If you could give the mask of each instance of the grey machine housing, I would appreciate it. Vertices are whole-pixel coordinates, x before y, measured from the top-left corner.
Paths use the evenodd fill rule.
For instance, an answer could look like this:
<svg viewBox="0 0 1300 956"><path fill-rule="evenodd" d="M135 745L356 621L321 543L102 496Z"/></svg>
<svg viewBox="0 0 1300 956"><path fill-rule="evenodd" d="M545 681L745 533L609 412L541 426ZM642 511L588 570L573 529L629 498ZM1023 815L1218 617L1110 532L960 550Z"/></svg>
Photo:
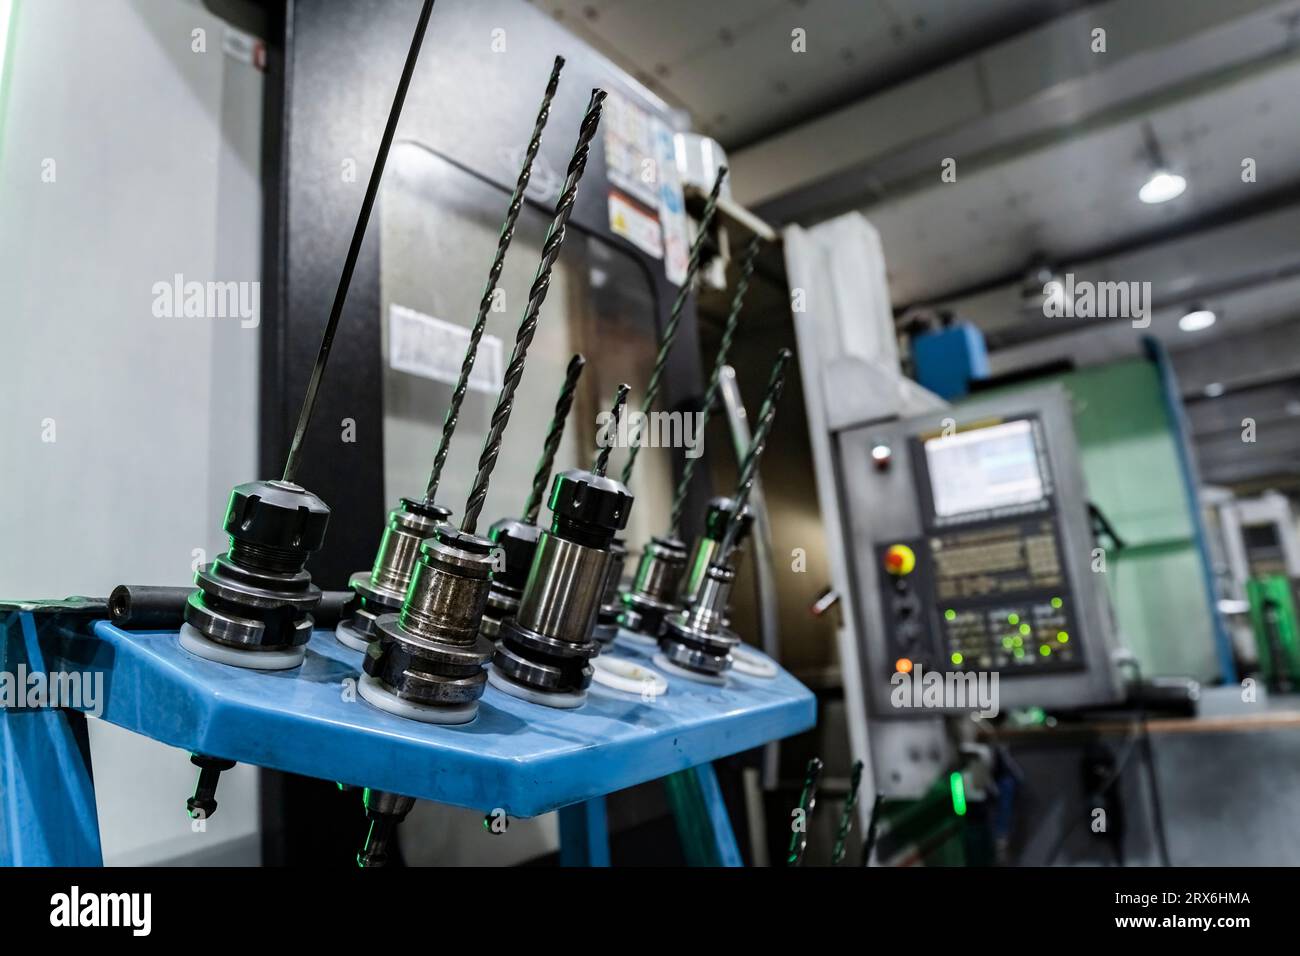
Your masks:
<svg viewBox="0 0 1300 956"><path fill-rule="evenodd" d="M920 797L956 760L965 724L955 715L935 710L898 710L888 704L893 657L886 654L877 548L922 534L921 501L907 438L950 417L961 423L991 410L1013 415L1034 411L1043 423L1071 586L1077 593L1086 671L1000 680L1001 708L1027 704L1060 707L1115 701L1120 695L1120 679L1111 655L1116 640L1101 573L1093 576L1083 480L1067 404L1060 390L1026 390L1013 398L975 401L958 411L902 373L896 325L879 233L860 213L849 213L809 227L792 225L783 230L783 245L819 504L833 589L840 595L837 645L851 755L865 763L862 790L900 799ZM870 451L881 441L896 449L892 470L877 473ZM859 801L859 820L867 827L870 801Z"/></svg>
<svg viewBox="0 0 1300 956"><path fill-rule="evenodd" d="M915 712L893 706L890 699L896 660L911 650L930 670L950 670L942 635L944 602L935 600L934 561L940 532L976 534L991 523L1017 521L1015 514L987 515L938 527L931 502L921 436L963 431L982 423L1026 421L1035 436L1044 495L1040 505L1024 518L1029 522L1054 526L1062 583L1062 629L1069 634L1071 659L1066 663L1038 659L1022 668L990 665L999 675L998 703L1001 710L1032 706L1066 709L1115 703L1123 692L1114 657L1117 642L1102 571L1094 572L1093 547L1086 495L1067 392L1055 385L964 403L957 407L910 418L860 426L837 435L839 470L850 548L851 598L858 606L861 675L873 715L883 719L914 717ZM916 579L907 598L894 592L879 560L884 549L895 542L912 546L918 557L917 569L898 583ZM907 624L920 632L913 649L900 644L899 610L907 611ZM876 448L890 451L887 465L872 458Z"/></svg>

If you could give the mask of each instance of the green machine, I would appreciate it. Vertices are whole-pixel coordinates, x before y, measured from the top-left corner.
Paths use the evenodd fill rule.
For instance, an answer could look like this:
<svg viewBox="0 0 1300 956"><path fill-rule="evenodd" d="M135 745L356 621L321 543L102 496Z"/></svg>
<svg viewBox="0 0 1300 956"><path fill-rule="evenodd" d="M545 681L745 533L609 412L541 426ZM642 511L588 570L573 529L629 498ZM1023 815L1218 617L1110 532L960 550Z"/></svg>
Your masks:
<svg viewBox="0 0 1300 956"><path fill-rule="evenodd" d="M1256 636L1261 673L1269 689L1279 693L1293 692L1300 683L1300 623L1297 619L1295 585L1291 579L1283 574L1251 577L1246 583L1246 591L1252 628Z"/></svg>
<svg viewBox="0 0 1300 956"><path fill-rule="evenodd" d="M1093 555L1093 571L1104 576L1123 644L1135 655L1144 675L1184 675L1206 683L1236 679L1228 634L1216 609L1205 536L1177 390L1165 351L1152 341L1146 357L1066 371L977 392L973 399L992 392L1008 392L1051 382L1060 383L1070 395L1078 445L1089 497L1114 531L1115 538L1101 537L1102 555Z"/></svg>

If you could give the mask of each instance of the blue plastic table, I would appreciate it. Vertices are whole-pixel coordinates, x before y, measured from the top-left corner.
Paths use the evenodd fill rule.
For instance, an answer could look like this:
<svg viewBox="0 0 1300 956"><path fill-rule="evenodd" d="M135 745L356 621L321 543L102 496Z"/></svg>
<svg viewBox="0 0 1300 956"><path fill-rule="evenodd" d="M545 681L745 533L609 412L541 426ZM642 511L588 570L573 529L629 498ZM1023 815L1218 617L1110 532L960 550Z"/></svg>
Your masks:
<svg viewBox="0 0 1300 956"><path fill-rule="evenodd" d="M713 825L717 863L739 862L710 762L810 728L815 722L815 697L783 669L771 680L732 673L723 688L668 675L669 691L652 700L593 684L584 707L567 711L525 702L487 686L476 720L461 726L427 725L379 712L355 693L362 654L340 645L327 630L313 633L302 667L280 672L253 671L198 659L180 647L175 632L127 632L105 621L76 623L45 615L3 614L4 647L0 660L7 672L23 661L27 669L104 674L103 720L189 751L353 785L377 788L453 805L527 818L562 807L562 860L600 864L609 860L601 798L610 792L684 771L696 773L695 788ZM98 832L81 714L45 709L0 711L0 745L5 750L0 792L6 826L0 838L0 863L99 863ZM647 663L651 652L620 638L609 653Z"/></svg>

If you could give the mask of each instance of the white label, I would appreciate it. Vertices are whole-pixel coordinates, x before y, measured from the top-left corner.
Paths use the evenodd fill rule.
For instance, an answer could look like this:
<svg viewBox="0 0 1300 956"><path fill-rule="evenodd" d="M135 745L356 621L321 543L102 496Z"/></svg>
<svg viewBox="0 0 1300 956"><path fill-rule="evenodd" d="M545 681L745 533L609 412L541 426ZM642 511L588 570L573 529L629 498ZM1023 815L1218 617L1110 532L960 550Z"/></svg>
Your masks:
<svg viewBox="0 0 1300 956"><path fill-rule="evenodd" d="M630 200L615 191L610 191L608 205L610 227L613 232L627 239L648 254L660 259L663 255L662 233L659 221L654 215L646 212Z"/></svg>
<svg viewBox="0 0 1300 956"><path fill-rule="evenodd" d="M685 281L689 262L690 236L683 192L675 162L675 146L673 133L662 121L655 119L654 124L654 139L655 159L660 176L658 209L663 233L665 275L670 281L679 286Z"/></svg>
<svg viewBox="0 0 1300 956"><path fill-rule="evenodd" d="M395 370L454 385L458 380L463 359L469 340L469 329L393 303L390 307L389 342L389 365ZM502 376L502 342L500 338L485 333L480 342L468 385L470 389L492 393L499 387Z"/></svg>
<svg viewBox="0 0 1300 956"><path fill-rule="evenodd" d="M652 209L658 208L659 194L657 184L661 175L656 163L654 133L654 118L645 110L611 90L606 99L601 125L605 141L606 175L610 184Z"/></svg>

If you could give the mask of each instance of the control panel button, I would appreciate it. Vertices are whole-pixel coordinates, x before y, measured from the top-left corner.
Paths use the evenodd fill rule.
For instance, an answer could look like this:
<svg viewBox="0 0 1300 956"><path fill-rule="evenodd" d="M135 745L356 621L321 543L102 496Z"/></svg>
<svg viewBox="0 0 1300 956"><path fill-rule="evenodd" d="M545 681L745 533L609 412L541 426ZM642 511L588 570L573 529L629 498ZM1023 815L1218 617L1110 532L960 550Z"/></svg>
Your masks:
<svg viewBox="0 0 1300 956"><path fill-rule="evenodd" d="M884 567L888 573L900 576L910 574L916 567L916 556L912 549L905 545L895 543L886 550L884 558Z"/></svg>

